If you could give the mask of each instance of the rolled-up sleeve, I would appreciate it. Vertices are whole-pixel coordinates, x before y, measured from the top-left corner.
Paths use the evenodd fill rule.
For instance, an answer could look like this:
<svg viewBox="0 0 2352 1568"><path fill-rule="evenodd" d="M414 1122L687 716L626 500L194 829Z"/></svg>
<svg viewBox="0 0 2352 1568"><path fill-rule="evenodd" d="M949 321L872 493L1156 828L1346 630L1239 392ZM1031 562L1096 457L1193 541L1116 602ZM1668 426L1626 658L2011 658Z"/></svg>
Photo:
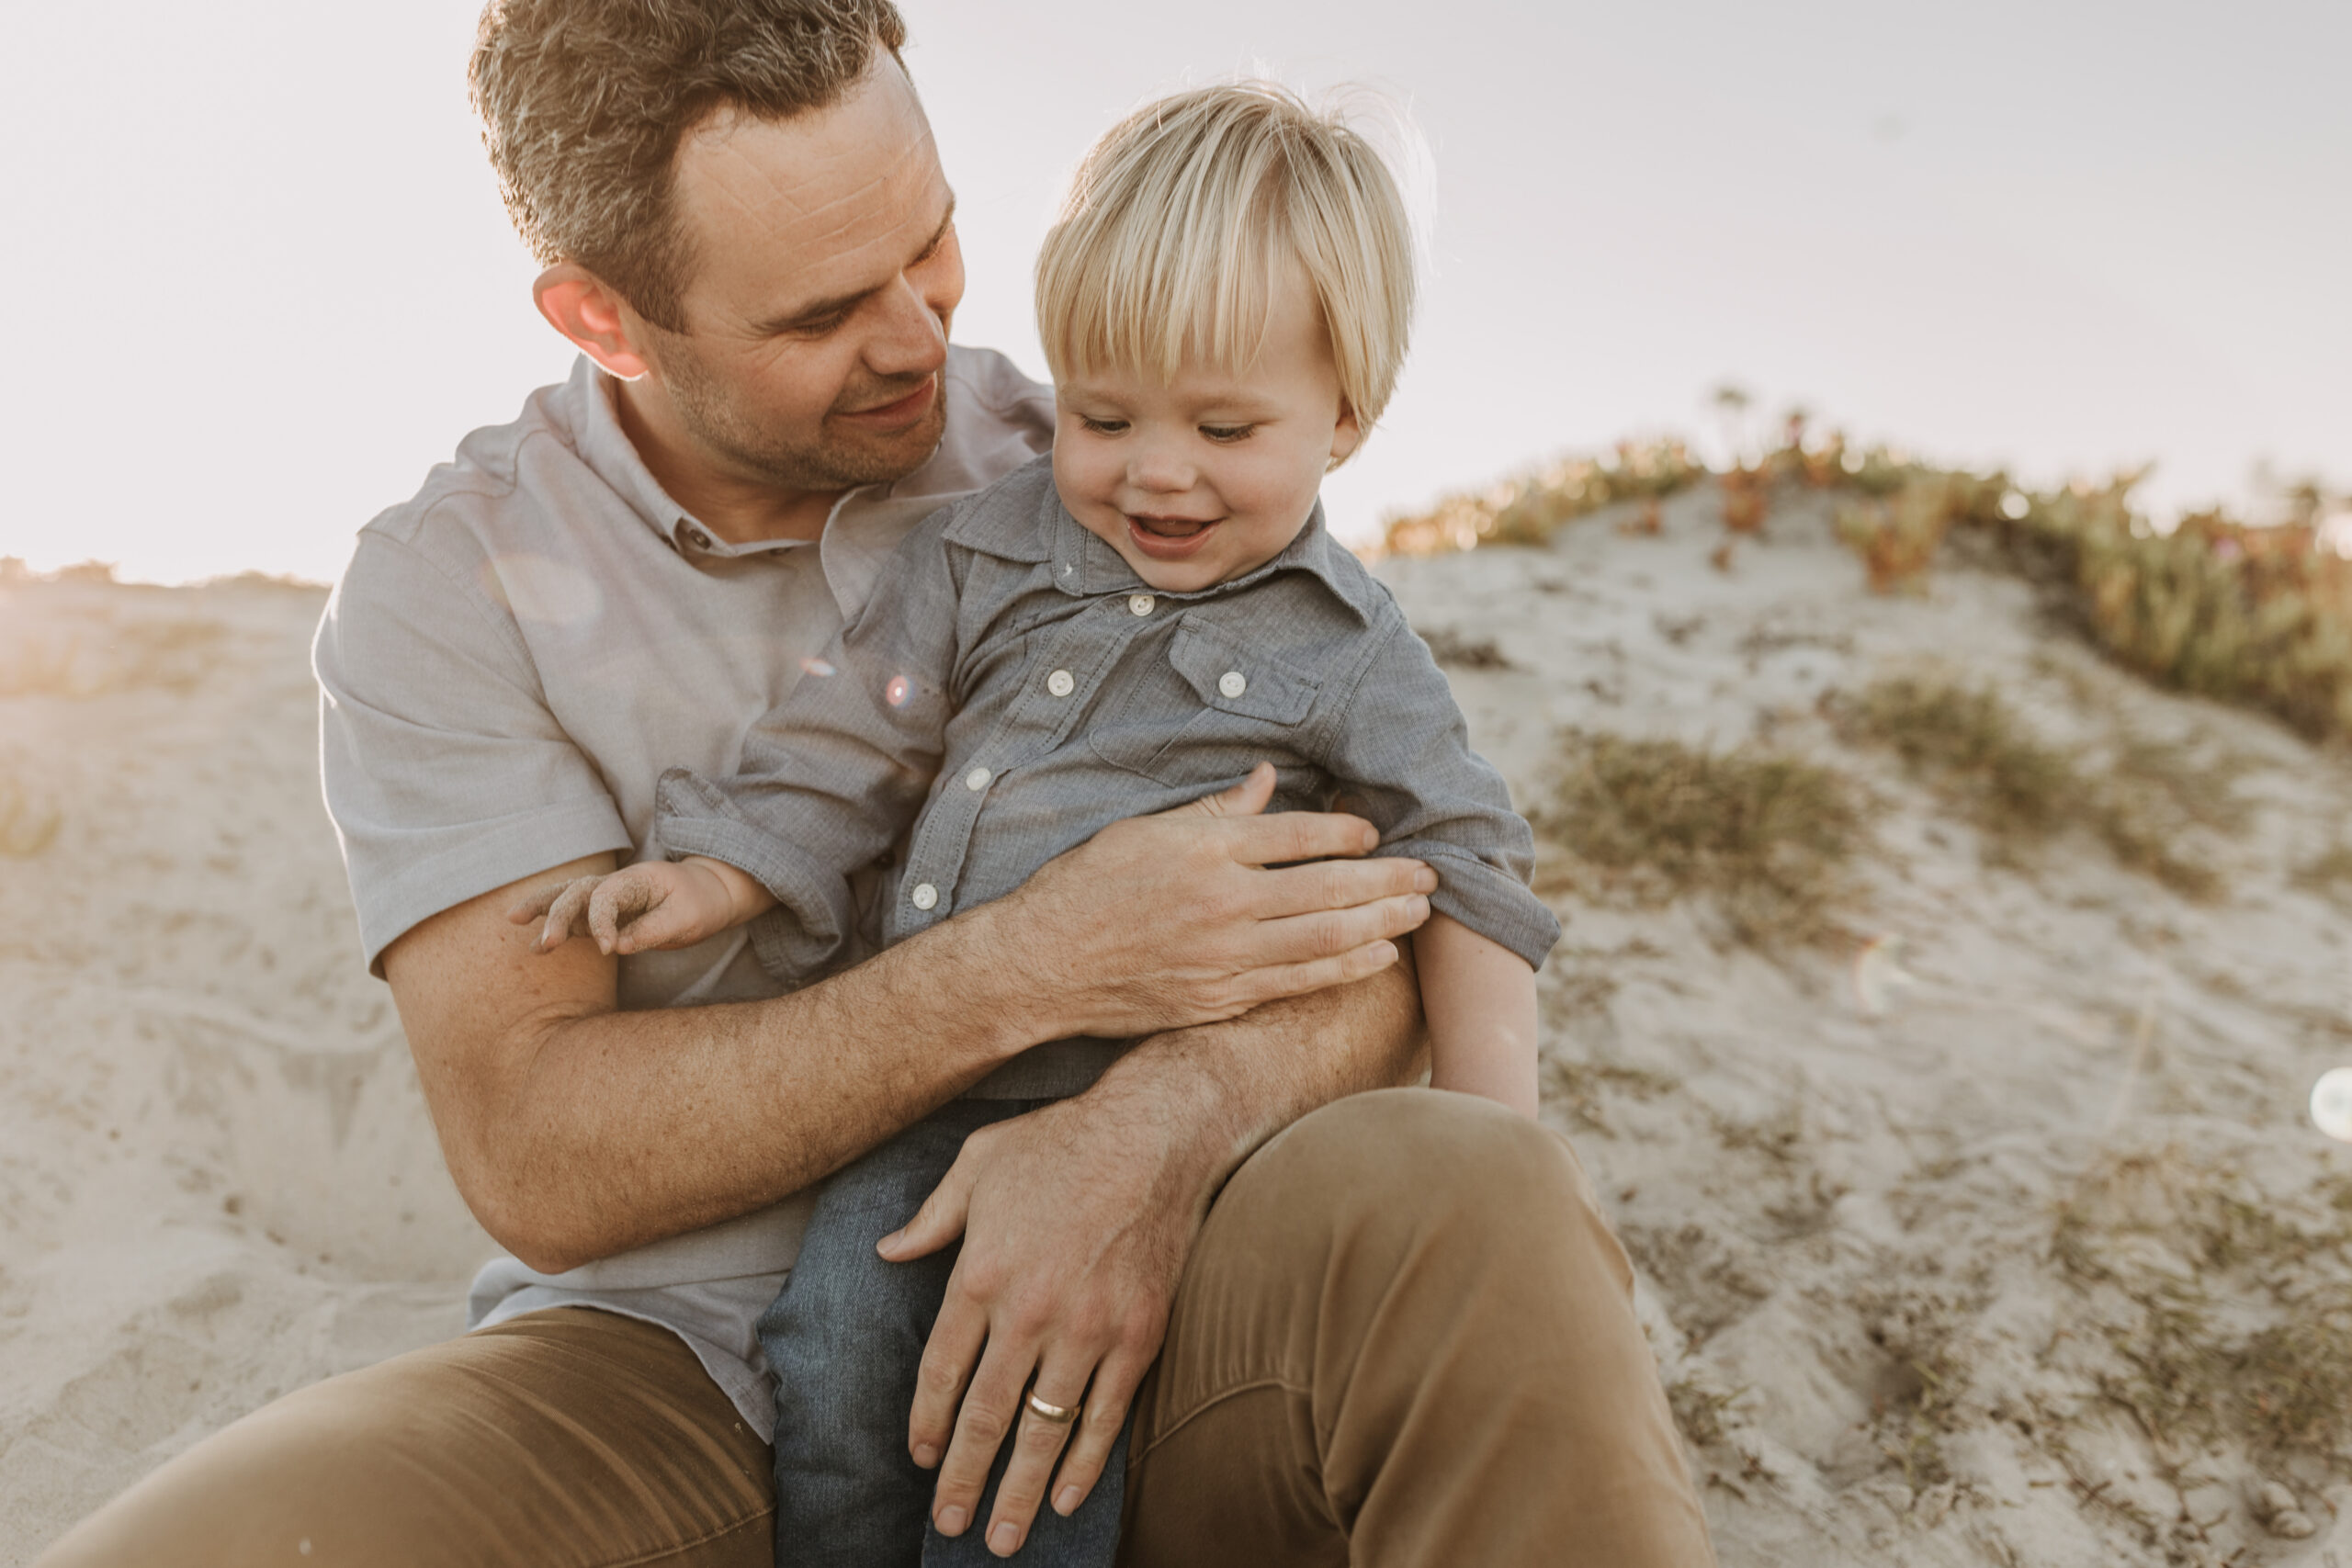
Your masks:
<svg viewBox="0 0 2352 1568"><path fill-rule="evenodd" d="M1530 889L1534 845L1529 824L1512 808L1507 785L1498 772L1470 749L1464 720L1427 647L1397 615L1386 626L1382 640L1323 739L1323 764L1382 834L1379 856L1423 859L1441 879L1430 900L1434 908L1540 967L1561 933L1556 917Z"/></svg>
<svg viewBox="0 0 2352 1568"><path fill-rule="evenodd" d="M939 769L952 703L948 689L957 649L958 593L942 535L944 515L919 525L901 544L858 615L779 705L762 717L746 736L741 767L733 777L713 781L679 769L662 777L657 833L666 853L698 853L738 867L762 883L779 901L779 911L752 927L752 946L763 967L778 979L797 985L826 972L841 959L857 929L851 876L887 852L913 821Z"/></svg>
<svg viewBox="0 0 2352 1568"><path fill-rule="evenodd" d="M568 861L631 847L624 819L593 763L569 738L549 710L526 649L487 595L392 536L364 531L353 561L330 601L313 645L313 667L321 690L321 767L326 804L342 843L367 961L379 975L382 950L418 922L475 897Z"/></svg>

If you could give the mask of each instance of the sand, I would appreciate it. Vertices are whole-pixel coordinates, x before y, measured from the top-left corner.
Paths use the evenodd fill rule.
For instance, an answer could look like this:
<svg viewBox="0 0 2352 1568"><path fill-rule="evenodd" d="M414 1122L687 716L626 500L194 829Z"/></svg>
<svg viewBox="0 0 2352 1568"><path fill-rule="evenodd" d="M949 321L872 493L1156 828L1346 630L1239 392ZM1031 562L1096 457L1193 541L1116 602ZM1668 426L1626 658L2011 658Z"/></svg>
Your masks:
<svg viewBox="0 0 2352 1568"><path fill-rule="evenodd" d="M1569 931L1545 974L1546 1117L1573 1138L1637 1262L1643 1309L1726 1564L2301 1563L2352 1568L2346 1467L2222 1408L2202 1426L2151 1389L2204 1395L2196 1376L2265 1377L2264 1346L2299 1369L2291 1332L2352 1302L2352 1152L2310 1129L2302 1100L2322 1070L2352 1061L2352 912L2294 875L2336 840L2352 773L2263 717L2162 694L2101 664L2007 575L1951 565L1918 597L1872 598L1814 502L1789 502L1719 569L1717 499L1706 488L1668 502L1662 533L1629 535L1611 513L1569 526L1553 547L1386 562L1382 569L1422 629L1445 648L1477 739L1530 804L1554 788L1563 726L1727 746L1758 740L1834 767L1878 801L1874 840L1828 937L1812 944L1745 943L1705 897L1653 905L1549 856L1543 872ZM285 1389L455 1332L465 1275L490 1249L447 1181L387 992L361 970L333 833L318 804L305 643L322 596L260 581L164 592L72 581L0 586L0 1562L22 1562L75 1517L203 1434ZM2046 735L2098 747L2125 731L2231 761L2249 821L2197 846L2224 874L2219 899L2185 900L2075 833L2017 864L1989 863L1982 837L1884 754L1841 743L1820 711L1823 693L1921 668L1993 680Z"/></svg>

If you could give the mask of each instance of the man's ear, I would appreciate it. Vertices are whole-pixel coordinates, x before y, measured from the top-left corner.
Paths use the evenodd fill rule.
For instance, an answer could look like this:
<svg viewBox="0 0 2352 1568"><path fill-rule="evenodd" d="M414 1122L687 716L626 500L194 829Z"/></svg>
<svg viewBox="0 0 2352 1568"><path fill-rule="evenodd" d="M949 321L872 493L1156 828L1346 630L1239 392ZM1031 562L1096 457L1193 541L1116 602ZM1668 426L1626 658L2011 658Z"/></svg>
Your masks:
<svg viewBox="0 0 2352 1568"><path fill-rule="evenodd" d="M535 282L533 291L536 307L556 330L616 378L633 381L647 374L650 364L636 341L644 326L612 288L576 264L561 263L544 271Z"/></svg>
<svg viewBox="0 0 2352 1568"><path fill-rule="evenodd" d="M1336 468L1355 453L1363 444L1364 433L1360 420L1351 401L1342 398L1340 414L1335 429L1328 468Z"/></svg>

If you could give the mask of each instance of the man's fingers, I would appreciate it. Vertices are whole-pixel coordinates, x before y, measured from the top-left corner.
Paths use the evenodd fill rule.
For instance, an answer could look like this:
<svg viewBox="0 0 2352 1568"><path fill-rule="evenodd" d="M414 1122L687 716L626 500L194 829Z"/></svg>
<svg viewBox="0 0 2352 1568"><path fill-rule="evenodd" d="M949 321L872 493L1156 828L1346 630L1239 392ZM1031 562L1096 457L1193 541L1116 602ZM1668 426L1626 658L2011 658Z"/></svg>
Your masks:
<svg viewBox="0 0 2352 1568"><path fill-rule="evenodd" d="M1251 817L1262 813L1272 797L1276 777L1272 762L1259 762L1244 781L1227 789L1195 800L1159 815L1170 816L1202 815L1218 817Z"/></svg>
<svg viewBox="0 0 2352 1568"><path fill-rule="evenodd" d="M1347 908L1324 910L1261 922L1255 930L1256 956L1262 964L1274 967L1335 957L1371 943L1404 935L1427 922L1430 906L1426 895L1408 894Z"/></svg>
<svg viewBox="0 0 2352 1568"><path fill-rule="evenodd" d="M959 1157L906 1225L877 1242L877 1251L888 1261L904 1262L933 1253L964 1235L977 1165Z"/></svg>
<svg viewBox="0 0 2352 1568"><path fill-rule="evenodd" d="M1035 1343L1002 1334L991 1336L956 1416L953 1434L934 1495L932 1518L942 1535L957 1536L971 1526L997 1452L1012 1430L1020 1403L1035 1363Z"/></svg>
<svg viewBox="0 0 2352 1568"><path fill-rule="evenodd" d="M1391 941L1376 941L1335 956L1301 963L1276 965L1250 972L1239 979L1241 1011L1279 998L1305 994L1362 980L1397 962L1398 950Z"/></svg>
<svg viewBox="0 0 2352 1568"><path fill-rule="evenodd" d="M1435 891L1439 879L1434 870L1417 859L1384 858L1356 860L1332 860L1279 867L1253 880L1253 913L1262 920L1347 908Z"/></svg>
<svg viewBox="0 0 2352 1568"><path fill-rule="evenodd" d="M958 1290L953 1280L919 1364L914 1403L910 1413L909 1451L919 1467L935 1469L946 1454L963 1395L989 1335L986 1308Z"/></svg>
<svg viewBox="0 0 2352 1568"><path fill-rule="evenodd" d="M1367 854L1378 846L1378 831L1365 819L1341 813L1283 812L1240 818L1231 823L1228 850L1234 860L1244 864L1264 866Z"/></svg>
<svg viewBox="0 0 2352 1568"><path fill-rule="evenodd" d="M1152 1359L1153 1347L1113 1351L1096 1369L1082 1414L1051 1486L1048 1506L1064 1517L1075 1512L1097 1483L1125 1418L1126 1410Z"/></svg>
<svg viewBox="0 0 2352 1568"><path fill-rule="evenodd" d="M1013 1554L1025 1540L1057 1463L1073 1432L1074 1423L1049 1420L1030 1407L1025 1393L1017 1418L1012 1458L998 1488L984 1543L999 1558ZM1033 1390L1037 1400L1074 1411L1085 1402L1089 1366L1065 1353L1042 1364Z"/></svg>

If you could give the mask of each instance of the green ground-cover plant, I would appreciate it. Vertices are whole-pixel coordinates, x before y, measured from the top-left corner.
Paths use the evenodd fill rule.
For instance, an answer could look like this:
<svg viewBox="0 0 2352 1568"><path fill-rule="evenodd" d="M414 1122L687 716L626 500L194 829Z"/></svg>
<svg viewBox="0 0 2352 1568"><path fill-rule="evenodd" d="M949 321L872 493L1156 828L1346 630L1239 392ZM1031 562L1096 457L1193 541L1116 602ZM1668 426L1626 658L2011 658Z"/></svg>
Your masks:
<svg viewBox="0 0 2352 1568"><path fill-rule="evenodd" d="M1713 477L1672 441L1622 448L1614 460L1570 459L1479 493L1451 497L1429 512L1391 521L1384 547L1394 553L1420 554L1492 543L1543 543L1563 524L1630 496L1657 497L1717 477L1726 491L1726 518L1761 516L1757 497L1775 487L1802 487L1839 496L1838 535L1864 561L1872 587L1882 592L1917 590L1948 538L1962 535L1990 542L1993 558L2049 587L2070 619L2114 660L2165 686L2272 712L2314 740L2352 737L2352 562L2338 556L2320 522L2329 499L2316 483L2289 491L2289 520L2261 526L2212 511L2186 517L2169 533L2154 527L2131 503L2139 473L2036 494L2005 476L1923 464L1894 448L1852 446L1839 434L1815 436L1792 420L1787 442L1758 463Z"/></svg>
<svg viewBox="0 0 2352 1568"><path fill-rule="evenodd" d="M2208 759L2190 747L2120 731L2105 748L2089 752L2055 746L2035 734L1999 691L1935 673L1881 677L1857 694L1832 698L1826 707L1840 736L1850 743L1883 745L1978 829L1993 859L2015 863L2021 849L2072 829L2085 829L2104 843L2120 863L2190 897L2211 898L2223 891L2220 873L2193 854L2188 836L2193 828L2231 834L2244 828L2247 810L2233 787L2243 767L2230 758Z"/></svg>
<svg viewBox="0 0 2352 1568"><path fill-rule="evenodd" d="M1532 818L1543 836L1595 874L1599 884L1657 902L1696 892L1713 897L1742 941L1763 943L1808 942L1831 933L1833 909L1846 891L1848 864L1869 840L1868 803L1848 779L1820 765L1750 746L1720 751L1671 740L1569 730L1562 739L1562 774Z"/></svg>

